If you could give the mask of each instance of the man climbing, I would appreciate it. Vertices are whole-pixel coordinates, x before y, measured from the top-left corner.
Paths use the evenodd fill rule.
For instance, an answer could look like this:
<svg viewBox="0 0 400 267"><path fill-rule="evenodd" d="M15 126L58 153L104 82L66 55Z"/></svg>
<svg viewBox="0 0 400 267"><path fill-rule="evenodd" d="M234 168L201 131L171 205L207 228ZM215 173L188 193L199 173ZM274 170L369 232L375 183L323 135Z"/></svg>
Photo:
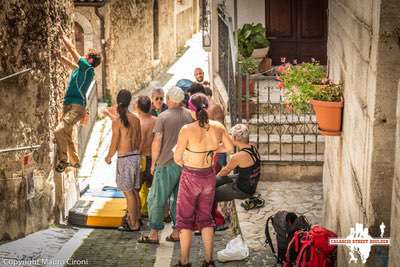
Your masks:
<svg viewBox="0 0 400 267"><path fill-rule="evenodd" d="M59 25L59 30L61 35L62 43L66 49L71 55L74 61L72 61L62 54L61 59L66 66L73 70L69 80L63 103L63 116L54 133L57 146L58 160L56 167L56 171L61 173L66 169L64 168L71 166L76 168L80 168L80 161L75 148L72 138L72 134L73 126L85 116L86 98L87 91L95 75L94 68L99 65L101 61L101 57L97 54L95 50L89 50L89 53L82 56L77 52L77 50L70 40L66 37L61 27Z"/></svg>

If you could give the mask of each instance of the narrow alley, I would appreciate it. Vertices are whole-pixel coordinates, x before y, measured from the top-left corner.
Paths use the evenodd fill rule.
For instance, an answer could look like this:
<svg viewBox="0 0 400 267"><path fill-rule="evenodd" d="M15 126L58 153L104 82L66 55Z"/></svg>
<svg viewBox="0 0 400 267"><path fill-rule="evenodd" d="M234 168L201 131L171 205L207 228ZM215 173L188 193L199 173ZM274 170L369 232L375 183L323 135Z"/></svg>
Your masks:
<svg viewBox="0 0 400 267"><path fill-rule="evenodd" d="M243 267L277 266L316 267L400 267L400 193L400 2L396 0L353 1L331 0L43 0L0 0L0 267L18 266L27 267L110 266L133 267Z"/></svg>

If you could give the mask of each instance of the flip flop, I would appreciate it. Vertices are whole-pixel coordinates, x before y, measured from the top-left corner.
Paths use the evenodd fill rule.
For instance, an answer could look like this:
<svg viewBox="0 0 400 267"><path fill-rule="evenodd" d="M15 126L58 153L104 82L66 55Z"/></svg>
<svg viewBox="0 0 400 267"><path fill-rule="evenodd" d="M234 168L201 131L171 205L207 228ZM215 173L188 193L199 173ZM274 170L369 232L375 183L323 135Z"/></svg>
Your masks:
<svg viewBox="0 0 400 267"><path fill-rule="evenodd" d="M127 225L123 225L119 227L118 226L118 231L127 232L136 232L141 230L140 227L141 229L140 225L137 229L132 229Z"/></svg>
<svg viewBox="0 0 400 267"><path fill-rule="evenodd" d="M148 237L150 236L142 235L141 236L137 241L139 243L155 244L159 245L157 244L159 244L159 240L153 240Z"/></svg>
<svg viewBox="0 0 400 267"><path fill-rule="evenodd" d="M179 242L180 241L179 237L178 239L174 238L173 237L171 233L169 236L167 236L165 240L169 242Z"/></svg>

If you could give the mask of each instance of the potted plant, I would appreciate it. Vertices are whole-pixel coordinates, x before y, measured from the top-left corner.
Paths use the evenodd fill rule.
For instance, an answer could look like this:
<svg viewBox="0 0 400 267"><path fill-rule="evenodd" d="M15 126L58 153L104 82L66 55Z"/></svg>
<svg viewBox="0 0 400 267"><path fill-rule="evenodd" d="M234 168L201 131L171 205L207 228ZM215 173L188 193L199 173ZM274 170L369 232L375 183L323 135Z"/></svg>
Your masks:
<svg viewBox="0 0 400 267"><path fill-rule="evenodd" d="M311 103L315 112L319 126L320 131L322 135L330 135L328 136L340 135L341 129L341 117L343 106L343 85L330 82L327 78L323 67L318 64L318 62L314 61L313 62L294 65L286 63L278 67L278 88L285 90L284 96L286 105L296 113L307 113L311 111Z"/></svg>
<svg viewBox="0 0 400 267"><path fill-rule="evenodd" d="M311 103L315 112L319 126L320 133L323 135L332 136L340 136L341 132L341 127L343 104L343 85L341 84L329 83L328 85L320 88L317 87L314 95L311 101Z"/></svg>
<svg viewBox="0 0 400 267"><path fill-rule="evenodd" d="M327 83L326 75L322 66L320 66L318 62L312 62L308 63L304 63L296 65L293 65L289 63L285 63L277 68L279 84L278 82L278 88L283 89L285 88L284 98L286 103L290 105L292 109L295 113L307 113L311 111L310 101L314 95L316 88L322 86Z"/></svg>
<svg viewBox="0 0 400 267"><path fill-rule="evenodd" d="M270 42L266 36L266 30L264 26L260 23L256 24L253 23L249 24L244 24L238 31L238 43L239 53L244 57L262 58L266 56L268 52L269 48Z"/></svg>
<svg viewBox="0 0 400 267"><path fill-rule="evenodd" d="M245 74L255 74L258 69L258 65L255 59L248 57L246 58L240 55L239 54L239 58L238 62L240 66L241 71L242 75L242 95L246 95L247 88L246 87L246 78ZM252 96L256 95L255 94L255 81L253 80L249 80L249 94Z"/></svg>

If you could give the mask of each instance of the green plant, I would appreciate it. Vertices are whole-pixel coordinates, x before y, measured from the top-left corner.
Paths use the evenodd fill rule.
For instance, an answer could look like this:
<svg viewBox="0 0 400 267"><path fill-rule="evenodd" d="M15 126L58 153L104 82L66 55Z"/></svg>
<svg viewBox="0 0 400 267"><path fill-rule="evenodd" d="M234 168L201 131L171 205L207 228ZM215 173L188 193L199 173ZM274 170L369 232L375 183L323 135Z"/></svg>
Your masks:
<svg viewBox="0 0 400 267"><path fill-rule="evenodd" d="M343 90L344 88L342 83L337 84L333 83L329 83L328 85L324 86L321 87L316 90L313 97L314 100L324 101L335 102L339 102L342 100L343 94Z"/></svg>
<svg viewBox="0 0 400 267"><path fill-rule="evenodd" d="M326 74L323 67L318 64L318 62L314 61L313 62L294 65L287 63L278 67L277 72L279 73L278 78L281 82L278 84L278 88L282 89L286 88L284 96L286 104L290 105L295 113L305 113L311 111L310 102L315 96L320 87L319 85L327 84Z"/></svg>
<svg viewBox="0 0 400 267"><path fill-rule="evenodd" d="M238 62L240 66L242 73L255 74L258 69L258 64L256 60L250 57L244 57L240 55L239 54L239 58Z"/></svg>
<svg viewBox="0 0 400 267"><path fill-rule="evenodd" d="M250 57L254 49L268 47L270 43L266 36L266 30L261 23L256 24L253 23L249 24L244 24L238 31L238 42L239 52L244 58Z"/></svg>

